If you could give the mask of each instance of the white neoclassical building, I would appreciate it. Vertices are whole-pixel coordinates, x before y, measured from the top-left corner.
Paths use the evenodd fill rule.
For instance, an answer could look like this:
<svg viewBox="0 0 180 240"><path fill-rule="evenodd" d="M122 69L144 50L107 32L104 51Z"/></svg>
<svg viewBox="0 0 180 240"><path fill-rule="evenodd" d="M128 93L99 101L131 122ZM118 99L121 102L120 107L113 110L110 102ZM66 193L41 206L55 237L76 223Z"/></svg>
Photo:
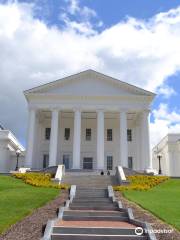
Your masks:
<svg viewBox="0 0 180 240"><path fill-rule="evenodd" d="M76 169L109 170L113 169L118 165L135 169L136 170L144 170L152 167L152 163L150 157L149 130L149 115L151 104L155 94L137 87L92 70L88 70L44 85L42 85L26 91L24 93L28 103L29 115L28 133L26 159L26 166L33 168L43 168L64 163L67 169Z"/></svg>

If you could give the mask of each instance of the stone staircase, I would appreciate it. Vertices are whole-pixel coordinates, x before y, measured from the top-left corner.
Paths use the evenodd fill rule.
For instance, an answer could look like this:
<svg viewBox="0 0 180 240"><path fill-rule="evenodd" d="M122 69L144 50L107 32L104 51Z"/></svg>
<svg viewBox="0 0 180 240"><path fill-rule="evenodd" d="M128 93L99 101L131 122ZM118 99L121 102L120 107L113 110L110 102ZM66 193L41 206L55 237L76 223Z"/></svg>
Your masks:
<svg viewBox="0 0 180 240"><path fill-rule="evenodd" d="M95 173L87 172L86 174L82 173L80 171L78 172L66 172L66 173L63 177L61 182L67 184L71 185L75 185L79 187L97 187L95 188L102 187L106 187L109 185L118 185L118 183L116 178L113 174L112 176L106 175L100 175L100 173L93 172Z"/></svg>
<svg viewBox="0 0 180 240"><path fill-rule="evenodd" d="M107 187L95 187L90 186L86 187L82 186L71 186L70 196L70 200L67 200L65 207L59 209L58 219L53 220L48 222L43 239L44 240L111 240L124 240L128 239L139 240L141 239L146 240L156 240L155 236L150 235L144 232L139 236L134 232L137 226L147 229L148 225L139 221L134 219L132 213L130 209L126 209L122 207L121 202L116 201L114 196L113 191L111 186Z"/></svg>

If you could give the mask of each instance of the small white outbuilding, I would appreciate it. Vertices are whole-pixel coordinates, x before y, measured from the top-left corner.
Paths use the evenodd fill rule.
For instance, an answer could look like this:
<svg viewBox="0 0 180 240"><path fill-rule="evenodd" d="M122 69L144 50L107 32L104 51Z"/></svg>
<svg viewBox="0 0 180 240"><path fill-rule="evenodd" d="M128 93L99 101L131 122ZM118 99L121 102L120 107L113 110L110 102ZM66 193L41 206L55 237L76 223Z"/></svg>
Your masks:
<svg viewBox="0 0 180 240"><path fill-rule="evenodd" d="M12 170L15 170L17 163L17 159L16 152L17 150L21 152L20 153L18 159L18 167L20 167L24 166L24 163L25 149L16 138L11 131L4 129L0 124L0 173L6 173Z"/></svg>
<svg viewBox="0 0 180 240"><path fill-rule="evenodd" d="M165 175L175 177L180 177L180 133L174 134L172 133L167 135L153 148L152 155L153 168L157 170L158 173L160 169L162 175Z"/></svg>

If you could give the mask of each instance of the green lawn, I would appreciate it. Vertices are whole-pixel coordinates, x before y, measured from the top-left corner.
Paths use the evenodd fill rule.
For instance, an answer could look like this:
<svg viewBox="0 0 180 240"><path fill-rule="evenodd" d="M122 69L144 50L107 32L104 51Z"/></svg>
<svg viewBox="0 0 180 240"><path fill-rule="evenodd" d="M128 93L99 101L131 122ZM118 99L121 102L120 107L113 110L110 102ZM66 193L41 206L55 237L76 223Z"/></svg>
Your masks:
<svg viewBox="0 0 180 240"><path fill-rule="evenodd" d="M180 180L178 179L171 179L147 191L135 191L131 190L127 191L124 192L124 196L130 200L135 202L137 203L145 209L149 210L150 211L155 215L166 222L172 225L179 230L180 230Z"/></svg>
<svg viewBox="0 0 180 240"><path fill-rule="evenodd" d="M7 176L0 176L0 233L1 233L7 229L8 227L21 219L25 216L29 214L33 211L33 209L37 208L43 205L47 202L54 198L58 195L60 190L52 188L36 187L31 186L24 183L20 180Z"/></svg>

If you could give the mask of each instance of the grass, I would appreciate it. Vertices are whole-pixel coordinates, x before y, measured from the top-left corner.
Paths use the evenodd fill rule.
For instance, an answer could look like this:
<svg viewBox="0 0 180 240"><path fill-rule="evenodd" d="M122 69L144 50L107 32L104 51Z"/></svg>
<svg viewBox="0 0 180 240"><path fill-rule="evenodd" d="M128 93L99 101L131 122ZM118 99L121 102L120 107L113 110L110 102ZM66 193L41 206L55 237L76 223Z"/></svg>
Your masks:
<svg viewBox="0 0 180 240"><path fill-rule="evenodd" d="M180 230L180 180L178 179L169 179L169 180L147 191L136 191L132 190L124 191L124 196L128 199L135 202L145 209L149 210L151 212L158 217L169 224Z"/></svg>
<svg viewBox="0 0 180 240"><path fill-rule="evenodd" d="M12 178L14 177L4 176L0 176L0 233L4 232L8 228L13 224L20 220L24 217L29 214L35 209L43 205L49 201L53 199L58 195L60 190L52 188L36 187L31 186L25 183L18 179Z"/></svg>

